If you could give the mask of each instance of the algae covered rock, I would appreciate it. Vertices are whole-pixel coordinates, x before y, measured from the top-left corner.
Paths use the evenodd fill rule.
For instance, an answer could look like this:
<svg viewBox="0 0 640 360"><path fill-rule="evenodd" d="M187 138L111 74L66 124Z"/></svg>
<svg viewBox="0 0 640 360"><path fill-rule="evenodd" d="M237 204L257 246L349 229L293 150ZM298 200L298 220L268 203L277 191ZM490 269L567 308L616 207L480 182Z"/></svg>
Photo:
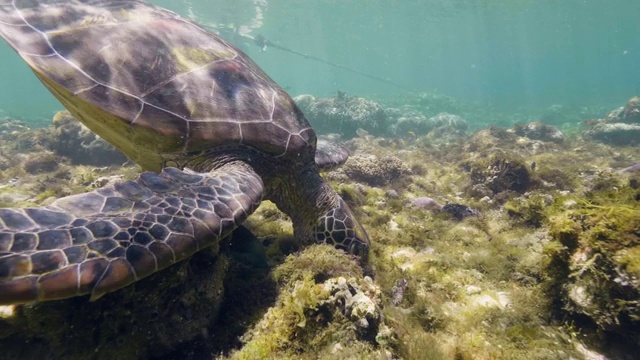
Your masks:
<svg viewBox="0 0 640 360"><path fill-rule="evenodd" d="M512 191L518 193L523 193L528 190L532 183L529 169L525 163L520 159L496 155L489 158L472 161L465 164L464 166L469 172L472 184L475 186L475 192L478 192L478 186L489 189L493 194L497 194L508 191Z"/></svg>
<svg viewBox="0 0 640 360"><path fill-rule="evenodd" d="M516 124L514 127L515 133L519 136L528 137L529 139L553 142L560 143L564 141L564 136L558 128L554 126L545 124L541 122L531 122L526 124Z"/></svg>
<svg viewBox="0 0 640 360"><path fill-rule="evenodd" d="M558 305L567 313L579 316L583 325L586 318L599 330L613 337L622 337L636 346L640 345L640 334L637 330L640 326L640 242L640 209L638 205L640 191L624 183L615 186L588 193L586 200L578 199L572 208L552 217L550 233L553 240L546 248L547 260L545 264L545 273L547 277L547 289Z"/></svg>
<svg viewBox="0 0 640 360"><path fill-rule="evenodd" d="M586 135L592 139L601 141L608 144L615 145L622 145L637 144L640 140L640 124L614 123L597 123L586 132Z"/></svg>
<svg viewBox="0 0 640 360"><path fill-rule="evenodd" d="M39 174L53 171L57 169L60 162L60 158L49 152L44 152L40 153L34 153L30 154L28 158L23 162L23 167L26 172L30 174Z"/></svg>
<svg viewBox="0 0 640 360"><path fill-rule="evenodd" d="M226 257L216 254L216 248L201 251L188 260L170 267L117 292L112 293L92 302L86 296L66 300L16 306L11 314L0 316L0 346L3 359L51 358L56 359L86 359L99 358L110 359L147 358L163 356L182 345L205 340L208 333L215 330L214 326L224 293L223 281L228 264Z"/></svg>
<svg viewBox="0 0 640 360"><path fill-rule="evenodd" d="M336 172L342 172L348 176L352 180L365 183L374 186L382 186L394 181L399 180L403 177L411 174L412 172L409 166L399 158L392 155L387 155L380 157L373 155L363 156L365 155L356 155L349 158L343 167Z"/></svg>
<svg viewBox="0 0 640 360"><path fill-rule="evenodd" d="M590 122L590 127L585 133L586 137L613 145L621 145L638 144L640 140L640 97L634 97L629 100L625 106L616 109L612 111L603 119Z"/></svg>
<svg viewBox="0 0 640 360"><path fill-rule="evenodd" d="M328 245L316 245L307 248L299 254L288 256L285 262L274 270L274 276L282 288L275 304L243 338L244 346L239 350L231 354L230 359L258 359L267 358L290 359L299 358L304 354L315 354L312 358L378 358L389 355L386 349L393 341L393 335L384 322L382 311L381 290L368 278L362 276L362 271L355 258Z"/></svg>
<svg viewBox="0 0 640 360"><path fill-rule="evenodd" d="M67 111L61 111L56 114L53 119L54 127L43 134L41 142L47 148L59 155L69 158L73 164L78 164L99 166L120 165L126 162L127 158L110 144L98 136L77 120Z"/></svg>
<svg viewBox="0 0 640 360"><path fill-rule="evenodd" d="M617 123L636 124L640 124L640 97L634 97L629 100L625 106L616 109L612 111L605 117L604 122L609 123Z"/></svg>
<svg viewBox="0 0 640 360"><path fill-rule="evenodd" d="M307 108L303 108L303 111L316 131L320 133L339 133L346 138L351 138L357 135L356 131L360 128L374 135L381 135L388 131L388 118L383 107L374 101L359 97L349 96L342 92L338 92L335 98L320 99L313 101L304 100L311 103ZM300 104L306 104L302 100Z"/></svg>

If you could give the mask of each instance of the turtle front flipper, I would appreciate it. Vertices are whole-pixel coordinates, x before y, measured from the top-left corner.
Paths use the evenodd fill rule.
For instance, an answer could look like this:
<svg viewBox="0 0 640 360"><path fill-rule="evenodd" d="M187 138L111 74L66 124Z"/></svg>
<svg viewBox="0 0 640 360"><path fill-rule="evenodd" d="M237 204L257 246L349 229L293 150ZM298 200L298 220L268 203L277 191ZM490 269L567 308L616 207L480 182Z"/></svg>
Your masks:
<svg viewBox="0 0 640 360"><path fill-rule="evenodd" d="M360 257L366 263L370 245L370 241L366 232L357 219L350 207L343 199L338 196L336 206L320 217L318 224L315 229L315 238L318 243L326 243Z"/></svg>
<svg viewBox="0 0 640 360"><path fill-rule="evenodd" d="M187 258L203 248L216 244L257 208L263 195L263 182L250 167L241 162L231 162L209 173L196 173L167 167L159 174L149 172L143 173L134 181L122 182L87 193L62 198L45 208L0 209L0 304L13 304L66 298L87 294L94 300L107 293L119 289L172 264Z"/></svg>
<svg viewBox="0 0 640 360"><path fill-rule="evenodd" d="M342 165L348 158L350 154L349 150L343 146L324 139L318 139L317 142L315 156L315 162L319 169L323 171L327 171Z"/></svg>

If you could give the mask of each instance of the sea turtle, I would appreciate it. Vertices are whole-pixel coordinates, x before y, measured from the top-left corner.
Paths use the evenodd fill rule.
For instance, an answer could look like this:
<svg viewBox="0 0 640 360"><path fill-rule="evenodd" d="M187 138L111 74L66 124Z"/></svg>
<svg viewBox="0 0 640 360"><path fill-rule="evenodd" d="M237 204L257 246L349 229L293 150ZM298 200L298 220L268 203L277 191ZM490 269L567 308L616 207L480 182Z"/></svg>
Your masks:
<svg viewBox="0 0 640 360"><path fill-rule="evenodd" d="M74 116L146 170L136 180L114 184L91 192L62 198L42 208L0 209L0 305L68 298L90 293L93 300L184 259L207 246L215 246L252 213L264 198L272 201L293 220L294 236L302 242L326 242L365 258L369 247L369 238L346 203L319 175L319 169L344 162L349 153L343 148L317 141L315 132L289 95L252 62L245 54L216 35L170 11L141 1L127 0L0 0L0 35L23 58L35 74Z"/></svg>

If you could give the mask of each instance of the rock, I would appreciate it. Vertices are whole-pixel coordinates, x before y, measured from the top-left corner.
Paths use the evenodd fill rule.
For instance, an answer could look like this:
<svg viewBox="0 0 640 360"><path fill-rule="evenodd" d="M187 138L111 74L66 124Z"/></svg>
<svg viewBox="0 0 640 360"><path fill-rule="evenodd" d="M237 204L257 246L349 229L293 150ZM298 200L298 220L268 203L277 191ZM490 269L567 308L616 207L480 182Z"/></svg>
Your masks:
<svg viewBox="0 0 640 360"><path fill-rule="evenodd" d="M548 125L541 122L532 122L525 124L517 124L514 126L514 130L517 135L520 136L526 137L533 140L539 140L560 143L564 141L564 136L560 130L554 126Z"/></svg>
<svg viewBox="0 0 640 360"><path fill-rule="evenodd" d="M620 172L618 173L635 173L640 172L640 163L637 163L622 169L618 171Z"/></svg>
<svg viewBox="0 0 640 360"><path fill-rule="evenodd" d="M481 188L474 185L481 185L491 190L495 194L509 191L513 191L519 193L523 193L527 191L531 184L531 177L529 171L529 167L521 160L508 158L496 155L488 159L483 159L472 163L468 163L465 167L469 169L473 191L481 197L488 195L477 189Z"/></svg>
<svg viewBox="0 0 640 360"><path fill-rule="evenodd" d="M381 349L393 342L394 335L384 323L382 311L382 292L369 276L362 276L362 270L350 256L328 245L313 245L298 253L287 256L286 261L272 272L281 289L275 302L261 318L242 337L244 346L232 354L232 358L242 359L265 358L279 359L300 357L300 350L312 346L317 349L335 350L337 358L354 358L348 354L357 354L356 358L380 358ZM342 345L336 347L336 341Z"/></svg>
<svg viewBox="0 0 640 360"><path fill-rule="evenodd" d="M335 98L319 99L311 103L305 112L305 114L316 131L320 133L340 133L347 139L355 137L357 129L361 128L373 135L384 135L388 130L388 119L383 107L376 102L359 97L349 96L340 91Z"/></svg>
<svg viewBox="0 0 640 360"><path fill-rule="evenodd" d="M309 110L310 106L316 101L316 99L313 95L303 94L297 96L293 98L298 107L306 114Z"/></svg>
<svg viewBox="0 0 640 360"><path fill-rule="evenodd" d="M622 113L624 109L625 108L621 106L621 107L615 109L611 111L607 114L603 120L606 123L619 123L622 117ZM595 119L592 121L599 121L601 120Z"/></svg>
<svg viewBox="0 0 640 360"><path fill-rule="evenodd" d="M382 186L412 173L408 165L398 158L391 155L387 155L380 158L373 155L368 156L356 155L349 158L343 167L337 171L343 171L350 179L368 184L372 186Z"/></svg>
<svg viewBox="0 0 640 360"><path fill-rule="evenodd" d="M385 191L385 196L388 198L392 199L396 199L400 197L400 196L396 190L392 189Z"/></svg>
<svg viewBox="0 0 640 360"><path fill-rule="evenodd" d="M611 145L623 145L636 144L640 142L640 124L616 123L597 123L590 128L586 133L587 136L593 139L598 140Z"/></svg>
<svg viewBox="0 0 640 360"><path fill-rule="evenodd" d="M55 171L59 167L60 159L52 153L48 152L42 153L29 153L28 158L23 162L23 167L26 172L30 174L38 174Z"/></svg>
<svg viewBox="0 0 640 360"><path fill-rule="evenodd" d="M43 145L59 155L69 158L73 164L78 164L100 166L121 165L127 161L127 157L106 141L95 134L71 115L68 111L60 111L53 118L54 128L47 131L42 137L42 141Z"/></svg>
<svg viewBox="0 0 640 360"><path fill-rule="evenodd" d="M466 286L465 290L468 296L469 295L473 295L478 294L482 292L482 288L479 287L474 285L469 285L467 286Z"/></svg>
<svg viewBox="0 0 640 360"><path fill-rule="evenodd" d="M584 134L586 137L612 145L630 145L640 143L640 97L634 97L629 100L625 106L616 109L612 111L602 120L590 120L586 123L591 127Z"/></svg>
<svg viewBox="0 0 640 360"><path fill-rule="evenodd" d="M477 216L478 212L465 205L452 203L450 203L443 206L441 210L442 212L447 214L454 219L459 221L471 216Z"/></svg>
<svg viewBox="0 0 640 360"><path fill-rule="evenodd" d="M93 181L91 182L90 186L93 188L101 188L110 185L112 185L123 180L123 175L112 175L110 176L103 176L99 177Z"/></svg>
<svg viewBox="0 0 640 360"><path fill-rule="evenodd" d="M558 304L558 309L582 319L589 319L607 338L618 340L623 339L640 347L640 334L637 330L640 326L640 277L640 220L637 209L637 190L629 185L617 181L609 186L594 187L590 192L588 203L580 201L563 212L550 218L550 230L551 242L545 246L545 260L543 273L549 293Z"/></svg>
<svg viewBox="0 0 640 360"><path fill-rule="evenodd" d="M634 97L629 100L625 106L616 109L612 111L605 117L604 122L609 123L617 123L636 124L640 125L640 97Z"/></svg>
<svg viewBox="0 0 640 360"><path fill-rule="evenodd" d="M405 200L404 203L407 206L413 208L427 210L437 211L441 210L443 206L433 199L429 197L416 197L418 198L413 198Z"/></svg>

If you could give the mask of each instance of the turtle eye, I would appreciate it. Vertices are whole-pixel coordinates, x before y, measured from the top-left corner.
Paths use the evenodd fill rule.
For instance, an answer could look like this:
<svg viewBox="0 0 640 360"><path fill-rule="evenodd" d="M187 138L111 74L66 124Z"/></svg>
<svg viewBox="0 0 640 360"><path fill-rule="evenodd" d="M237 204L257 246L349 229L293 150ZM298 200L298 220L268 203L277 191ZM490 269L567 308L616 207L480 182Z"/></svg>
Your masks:
<svg viewBox="0 0 640 360"><path fill-rule="evenodd" d="M338 206L332 209L322 216L316 229L316 238L317 242L330 244L336 247L352 254L357 255L364 259L367 257L370 244L369 238L363 227L359 224L350 208L343 199L340 199Z"/></svg>

